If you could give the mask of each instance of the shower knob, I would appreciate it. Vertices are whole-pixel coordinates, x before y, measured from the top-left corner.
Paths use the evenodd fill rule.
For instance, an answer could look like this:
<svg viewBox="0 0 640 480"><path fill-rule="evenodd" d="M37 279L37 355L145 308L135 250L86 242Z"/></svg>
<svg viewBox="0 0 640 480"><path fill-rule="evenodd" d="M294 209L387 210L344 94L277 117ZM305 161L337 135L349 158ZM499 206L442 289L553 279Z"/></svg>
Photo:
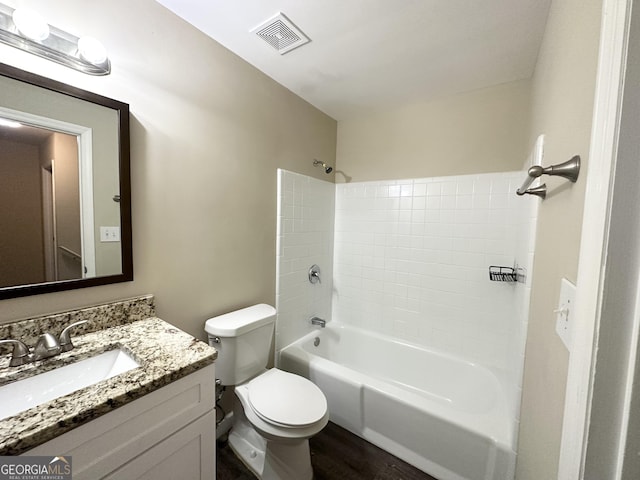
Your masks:
<svg viewBox="0 0 640 480"><path fill-rule="evenodd" d="M308 276L310 283L314 284L319 283L321 283L320 274L320 269L318 265L315 264L310 267L308 274Z"/></svg>

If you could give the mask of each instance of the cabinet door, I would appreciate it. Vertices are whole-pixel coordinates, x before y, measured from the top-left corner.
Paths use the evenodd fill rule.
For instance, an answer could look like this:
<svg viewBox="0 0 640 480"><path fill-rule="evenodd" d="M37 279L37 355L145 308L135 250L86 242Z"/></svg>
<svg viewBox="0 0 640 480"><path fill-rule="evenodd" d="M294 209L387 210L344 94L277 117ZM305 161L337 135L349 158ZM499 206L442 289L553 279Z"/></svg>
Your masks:
<svg viewBox="0 0 640 480"><path fill-rule="evenodd" d="M94 480L102 478L143 454L150 448L162 442L180 429L201 418L208 412L215 408L214 387L215 372L213 363L206 367L167 385L26 452L25 455L68 455L73 457L73 480Z"/></svg>
<svg viewBox="0 0 640 480"><path fill-rule="evenodd" d="M215 409L196 420L129 462L125 465L104 478L110 480L134 479L143 480L215 480L215 451L216 447L215 430Z"/></svg>

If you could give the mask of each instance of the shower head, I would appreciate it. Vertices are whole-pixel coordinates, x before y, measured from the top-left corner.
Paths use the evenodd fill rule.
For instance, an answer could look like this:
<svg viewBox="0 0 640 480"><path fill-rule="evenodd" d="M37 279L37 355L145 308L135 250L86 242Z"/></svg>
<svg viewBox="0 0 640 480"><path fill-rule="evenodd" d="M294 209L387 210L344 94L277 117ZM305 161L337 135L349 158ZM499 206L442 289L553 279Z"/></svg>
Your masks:
<svg viewBox="0 0 640 480"><path fill-rule="evenodd" d="M326 174L330 174L333 170L334 169L330 166L319 160L315 159L314 158L313 165L316 166L320 166L323 168L324 168Z"/></svg>

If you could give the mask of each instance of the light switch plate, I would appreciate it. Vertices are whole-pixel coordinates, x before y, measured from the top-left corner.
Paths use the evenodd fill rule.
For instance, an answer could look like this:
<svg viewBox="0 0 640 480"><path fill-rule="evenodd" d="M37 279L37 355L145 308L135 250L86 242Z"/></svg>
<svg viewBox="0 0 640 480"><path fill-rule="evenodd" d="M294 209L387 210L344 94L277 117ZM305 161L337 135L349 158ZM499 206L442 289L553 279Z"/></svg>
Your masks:
<svg viewBox="0 0 640 480"><path fill-rule="evenodd" d="M574 319L573 317L575 309L575 296L576 286L564 278L561 281L561 285L558 309L556 311L556 331L559 336L568 350L571 351L572 338L572 334Z"/></svg>
<svg viewBox="0 0 640 480"><path fill-rule="evenodd" d="M100 226L100 242L120 242L120 227L116 226Z"/></svg>

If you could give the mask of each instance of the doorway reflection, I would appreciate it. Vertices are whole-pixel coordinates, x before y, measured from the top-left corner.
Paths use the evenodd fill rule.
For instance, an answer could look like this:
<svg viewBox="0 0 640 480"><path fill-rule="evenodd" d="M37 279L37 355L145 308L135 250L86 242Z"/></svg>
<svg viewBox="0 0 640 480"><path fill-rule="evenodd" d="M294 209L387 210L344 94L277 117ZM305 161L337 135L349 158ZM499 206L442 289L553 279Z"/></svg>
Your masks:
<svg viewBox="0 0 640 480"><path fill-rule="evenodd" d="M77 136L38 127L23 125L4 125L0 124L0 227L0 287L83 278L80 190L78 143Z"/></svg>

